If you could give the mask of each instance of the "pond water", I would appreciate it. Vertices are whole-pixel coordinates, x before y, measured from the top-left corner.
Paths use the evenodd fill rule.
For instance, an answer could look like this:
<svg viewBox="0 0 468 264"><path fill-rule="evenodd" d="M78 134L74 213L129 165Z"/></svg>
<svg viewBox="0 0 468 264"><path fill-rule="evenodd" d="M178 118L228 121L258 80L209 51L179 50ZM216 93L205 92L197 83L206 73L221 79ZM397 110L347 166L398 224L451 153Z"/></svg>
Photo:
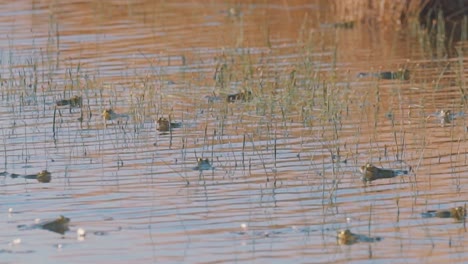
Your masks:
<svg viewBox="0 0 468 264"><path fill-rule="evenodd" d="M3 2L0 20L0 63L1 161L6 172L1 179L0 214L0 255L4 263L29 263L41 260L48 263L206 263L443 262L468 262L465 219L421 217L425 211L465 206L468 196L466 90L468 61L464 56L465 47L460 44L458 56L439 58L427 46L423 36L414 29L393 29L357 23L352 27L333 26L339 22L325 1L249 1L238 5L224 1L49 1ZM362 183L360 168L367 163L383 168L409 170L408 175ZM35 219L55 219L61 215L70 218L69 229L64 235L41 229ZM343 245L336 240L337 232L344 229L371 238L351 245ZM386 79L376 77L383 71L397 72L402 69L409 69L410 79ZM56 106L56 100L69 100L74 96L82 96L82 107ZM51 172L51 181L45 184L23 176L36 174L43 170ZM227 95L250 90L252 99L226 102ZM177 123L170 131L158 130L157 120L162 117ZM105 120L102 114L105 109L113 109L111 120ZM197 166L197 158L209 159L210 166ZM79 228L86 230L86 236L77 236Z"/></svg>

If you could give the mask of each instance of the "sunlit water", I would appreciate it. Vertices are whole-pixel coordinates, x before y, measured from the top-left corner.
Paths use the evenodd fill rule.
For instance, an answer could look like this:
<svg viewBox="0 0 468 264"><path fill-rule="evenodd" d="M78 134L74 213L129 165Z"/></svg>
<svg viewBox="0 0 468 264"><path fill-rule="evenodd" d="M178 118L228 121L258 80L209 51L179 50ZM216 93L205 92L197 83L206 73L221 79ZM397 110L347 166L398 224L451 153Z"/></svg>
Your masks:
<svg viewBox="0 0 468 264"><path fill-rule="evenodd" d="M86 263L211 263L412 262L468 262L465 221L420 217L424 211L465 206L468 184L465 104L467 61L462 57L438 60L410 32L375 29L357 24L353 29L326 27L337 19L326 8L315 1L255 1L235 6L222 1L166 3L120 1L96 2L17 1L1 5L1 121L2 163L8 173L33 174L45 169L52 173L52 182L42 183L29 179L5 177L1 179L0 222L0 251L2 262L17 263L45 262ZM363 184L359 168L368 162L380 167L411 170L409 175ZM63 235L36 228L20 229L20 225L33 225L36 219L54 219L60 215L71 218L70 230ZM336 238L337 231L348 228L355 233L381 238L380 242L339 245ZM410 80L380 80L376 78L356 78L359 72L395 71L405 67L411 71ZM157 130L156 119L169 116L183 125L166 134ZM226 103L224 97L242 90L253 91L253 100L245 102ZM82 108L56 107L55 100L70 98L80 94L84 99ZM214 169L194 170L200 157L209 158ZM109 107L121 117L104 122L101 113ZM447 123L437 115L439 110L450 110L454 115ZM78 228L86 229L86 237L77 237Z"/></svg>

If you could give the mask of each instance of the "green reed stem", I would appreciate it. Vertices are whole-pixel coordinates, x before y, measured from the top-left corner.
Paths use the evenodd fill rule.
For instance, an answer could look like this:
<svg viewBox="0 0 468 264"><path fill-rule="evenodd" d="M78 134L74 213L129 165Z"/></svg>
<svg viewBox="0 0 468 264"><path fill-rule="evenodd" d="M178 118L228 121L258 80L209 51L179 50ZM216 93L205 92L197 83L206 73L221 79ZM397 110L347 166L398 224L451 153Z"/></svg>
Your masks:
<svg viewBox="0 0 468 264"><path fill-rule="evenodd" d="M53 136L55 142L56 139L56 116L57 108L58 107L54 106L53 122Z"/></svg>

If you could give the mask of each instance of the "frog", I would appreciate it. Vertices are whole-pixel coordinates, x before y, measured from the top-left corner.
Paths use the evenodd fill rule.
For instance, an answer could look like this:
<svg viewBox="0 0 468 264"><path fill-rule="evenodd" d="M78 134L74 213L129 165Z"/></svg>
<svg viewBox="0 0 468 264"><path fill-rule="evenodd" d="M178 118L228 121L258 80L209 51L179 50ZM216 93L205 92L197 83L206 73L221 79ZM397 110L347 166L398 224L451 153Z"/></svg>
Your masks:
<svg viewBox="0 0 468 264"><path fill-rule="evenodd" d="M167 132L173 129L173 128L177 128L181 127L181 123L179 122L172 122L166 118L162 117L160 117L157 121L158 126L157 130L163 132Z"/></svg>
<svg viewBox="0 0 468 264"><path fill-rule="evenodd" d="M106 108L102 113L102 115L105 123L105 121L120 119L125 119L127 122L129 118L130 117L126 114L119 114L115 112L112 108Z"/></svg>
<svg viewBox="0 0 468 264"><path fill-rule="evenodd" d="M334 28L349 29L353 29L356 23L354 22L356 21L345 21L341 22L329 23L324 23L320 24L320 27L323 28Z"/></svg>
<svg viewBox="0 0 468 264"><path fill-rule="evenodd" d="M351 245L360 242L366 242L370 243L373 242L380 241L383 239L380 237L369 237L369 236L352 233L349 229L345 229L343 230L339 230L337 233L337 241L339 245Z"/></svg>
<svg viewBox="0 0 468 264"><path fill-rule="evenodd" d="M409 174L407 170L396 170L379 168L369 163L365 164L367 165L361 166L361 168L360 169L362 173L362 180L365 182L370 182L378 179L391 178L401 175Z"/></svg>
<svg viewBox="0 0 468 264"><path fill-rule="evenodd" d="M454 207L449 209L437 210L432 210L421 213L424 218L434 217L443 218L453 218L460 221L464 219L466 215L466 211L465 207L459 206L458 207Z"/></svg>
<svg viewBox="0 0 468 264"><path fill-rule="evenodd" d="M46 170L43 170L36 175L36 180L37 178L38 182L45 183L49 183L51 180L51 173Z"/></svg>
<svg viewBox="0 0 468 264"><path fill-rule="evenodd" d="M40 228L54 232L62 234L69 230L68 225L70 221L70 219L61 215L56 219L51 221L45 221L41 223L37 224Z"/></svg>
<svg viewBox="0 0 468 264"><path fill-rule="evenodd" d="M252 93L251 91L247 91L243 90L237 93L227 95L226 100L227 102L232 103L238 101L244 101L242 102L248 101L252 99Z"/></svg>
<svg viewBox="0 0 468 264"><path fill-rule="evenodd" d="M350 231L349 229L344 229L346 230L341 230L337 232L337 238L338 244L343 245L350 245L358 242L358 236Z"/></svg>
<svg viewBox="0 0 468 264"><path fill-rule="evenodd" d="M56 103L57 106L64 106L68 105L71 107L81 107L82 105L82 97L77 95L74 96L68 99L57 100Z"/></svg>
<svg viewBox="0 0 468 264"><path fill-rule="evenodd" d="M0 175L4 175L9 176L14 179L15 178L34 179L41 183L49 183L51 180L51 173L46 170L42 170L41 172L34 174L24 174L26 175L13 173L4 172L0 174Z"/></svg>
<svg viewBox="0 0 468 264"><path fill-rule="evenodd" d="M440 121L441 126L444 126L445 124L449 124L456 119L464 116L464 112L452 113L452 111L450 110L441 109L435 113L430 114L427 118L435 117L436 119Z"/></svg>
<svg viewBox="0 0 468 264"><path fill-rule="evenodd" d="M206 170L214 170L214 168L210 163L209 159L207 158L205 159L201 158L197 158L197 166L196 166L192 169L197 170L201 170L199 171Z"/></svg>
<svg viewBox="0 0 468 264"><path fill-rule="evenodd" d="M442 124L447 124L451 122L454 118L454 116L451 112L450 110L440 110L438 116L441 121Z"/></svg>
<svg viewBox="0 0 468 264"><path fill-rule="evenodd" d="M105 121L106 120L112 120L117 118L117 114L115 113L113 109L109 108L103 111L102 115Z"/></svg>
<svg viewBox="0 0 468 264"><path fill-rule="evenodd" d="M380 72L368 73L362 72L357 75L358 78L373 77L386 80L409 80L410 78L410 71L407 69L400 69L396 71L384 71Z"/></svg>
<svg viewBox="0 0 468 264"><path fill-rule="evenodd" d="M63 234L70 229L69 228L70 219L62 215L59 216L59 217L53 220L49 220L39 221L38 223L31 225L20 225L17 227L21 230L38 229L42 229L50 231L64 235Z"/></svg>

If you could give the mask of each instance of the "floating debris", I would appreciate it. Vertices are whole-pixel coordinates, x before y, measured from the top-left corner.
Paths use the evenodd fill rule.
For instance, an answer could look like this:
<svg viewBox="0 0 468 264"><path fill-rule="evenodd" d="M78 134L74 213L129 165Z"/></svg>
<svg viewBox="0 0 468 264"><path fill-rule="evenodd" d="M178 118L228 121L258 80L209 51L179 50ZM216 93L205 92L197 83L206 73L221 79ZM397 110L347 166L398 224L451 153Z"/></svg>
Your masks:
<svg viewBox="0 0 468 264"><path fill-rule="evenodd" d="M248 224L246 223L242 223L240 224L240 228L241 230L233 233L236 233L234 234L242 235L246 235L248 231Z"/></svg>
<svg viewBox="0 0 468 264"><path fill-rule="evenodd" d="M169 122L171 121L163 117L160 117L157 121L158 126L157 130L163 132L167 132L174 128L178 128L181 127L182 124L179 122Z"/></svg>
<svg viewBox="0 0 468 264"><path fill-rule="evenodd" d="M76 96L76 95L68 99L64 99L56 101L56 105L59 106L67 106L67 105L71 107L81 107L82 105L82 97L80 96Z"/></svg>
<svg viewBox="0 0 468 264"><path fill-rule="evenodd" d="M447 210L433 210L422 213L422 217L427 218L435 217L442 218L453 218L460 221L464 219L466 215L466 210L464 207L460 206L458 207L451 208Z"/></svg>
<svg viewBox="0 0 468 264"><path fill-rule="evenodd" d="M395 170L378 168L369 163L367 163L367 164L361 167L360 169L363 175L362 176L362 180L366 182L374 181L375 180L379 179L392 178L401 175L409 174L407 170Z"/></svg>
<svg viewBox="0 0 468 264"><path fill-rule="evenodd" d="M241 8L238 6L234 7L230 7L227 12L228 16L231 17L238 18L242 15Z"/></svg>
<svg viewBox="0 0 468 264"><path fill-rule="evenodd" d="M21 238L17 238L15 239L8 244L11 246L13 246L21 244L22 241Z"/></svg>
<svg viewBox="0 0 468 264"><path fill-rule="evenodd" d="M375 73L360 73L356 76L359 78L373 77L381 79L390 80L409 80L410 78L410 71L406 69L402 69L394 72L390 71L387 71Z"/></svg>
<svg viewBox="0 0 468 264"><path fill-rule="evenodd" d="M378 241L380 241L383 239L380 237L371 237L352 233L349 229L344 229L346 230L341 230L337 232L337 240L338 244L343 245L351 245L360 242L365 242L370 243Z"/></svg>
<svg viewBox="0 0 468 264"><path fill-rule="evenodd" d="M84 240L84 239L86 235L86 230L82 228L78 228L76 232L77 234L77 239L80 241Z"/></svg>
<svg viewBox="0 0 468 264"><path fill-rule="evenodd" d="M226 101L229 102L244 101L242 102L248 101L252 99L252 95L251 91L241 91L241 92L234 94L227 95Z"/></svg>
<svg viewBox="0 0 468 264"><path fill-rule="evenodd" d="M197 166L192 169L197 170L201 170L199 171L206 170L213 170L215 169L210 163L209 159L198 158L197 161Z"/></svg>

